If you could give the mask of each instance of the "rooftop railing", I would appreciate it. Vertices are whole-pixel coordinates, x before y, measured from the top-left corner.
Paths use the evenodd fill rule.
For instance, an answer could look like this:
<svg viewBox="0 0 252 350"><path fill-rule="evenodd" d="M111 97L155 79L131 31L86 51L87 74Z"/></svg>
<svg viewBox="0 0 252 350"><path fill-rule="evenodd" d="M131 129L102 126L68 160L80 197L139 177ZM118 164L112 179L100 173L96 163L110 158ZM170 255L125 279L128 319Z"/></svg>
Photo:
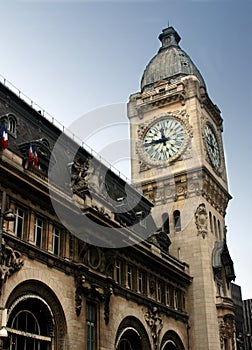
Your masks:
<svg viewBox="0 0 252 350"><path fill-rule="evenodd" d="M65 127L62 123L57 120L43 108L34 101L27 96L20 90L4 77L0 73L0 83L1 83L15 94L24 102L38 112L52 124L58 128L62 132L93 156L109 169L117 175L123 180L129 183L131 182L129 178L123 174L120 170L115 167L105 159L97 152L89 146L69 129Z"/></svg>

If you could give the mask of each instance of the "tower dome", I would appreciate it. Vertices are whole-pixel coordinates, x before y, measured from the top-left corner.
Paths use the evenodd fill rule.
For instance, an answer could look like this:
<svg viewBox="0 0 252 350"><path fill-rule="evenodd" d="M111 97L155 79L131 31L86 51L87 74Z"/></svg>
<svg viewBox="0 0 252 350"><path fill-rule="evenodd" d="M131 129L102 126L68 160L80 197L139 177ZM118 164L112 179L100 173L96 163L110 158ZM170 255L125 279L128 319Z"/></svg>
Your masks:
<svg viewBox="0 0 252 350"><path fill-rule="evenodd" d="M162 44L157 54L154 56L146 67L143 74L141 82L141 91L145 91L151 89L154 83L157 83L158 81L165 80L170 81L179 79L181 77L189 75L194 75L198 78L200 82L200 86L206 88L204 80L199 71L188 55L180 48L179 43L181 39L179 35L173 27L169 27L161 31L163 32L159 35L159 39Z"/></svg>

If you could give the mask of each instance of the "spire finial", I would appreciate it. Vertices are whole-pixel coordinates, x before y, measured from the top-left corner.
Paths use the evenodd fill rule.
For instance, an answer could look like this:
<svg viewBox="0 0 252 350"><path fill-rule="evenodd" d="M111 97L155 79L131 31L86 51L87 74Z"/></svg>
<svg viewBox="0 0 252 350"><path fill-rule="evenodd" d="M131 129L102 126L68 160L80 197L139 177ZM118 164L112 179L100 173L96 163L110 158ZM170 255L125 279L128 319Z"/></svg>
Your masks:
<svg viewBox="0 0 252 350"><path fill-rule="evenodd" d="M179 43L181 38L180 37L179 35L173 27L169 27L164 29L163 29L161 34L159 36L160 41L162 42L162 47L159 49L163 49L166 48L170 46L178 46ZM168 24L169 26L169 23Z"/></svg>

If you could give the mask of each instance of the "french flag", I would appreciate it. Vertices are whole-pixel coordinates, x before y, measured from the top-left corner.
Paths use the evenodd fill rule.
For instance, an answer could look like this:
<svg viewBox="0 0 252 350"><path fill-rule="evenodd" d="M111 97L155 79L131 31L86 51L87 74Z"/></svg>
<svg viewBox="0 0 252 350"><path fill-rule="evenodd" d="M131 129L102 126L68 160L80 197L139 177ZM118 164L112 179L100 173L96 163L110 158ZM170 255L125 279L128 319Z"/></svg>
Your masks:
<svg viewBox="0 0 252 350"><path fill-rule="evenodd" d="M2 127L1 131L0 132L0 149L4 150L5 149L8 147L8 135L6 127Z"/></svg>

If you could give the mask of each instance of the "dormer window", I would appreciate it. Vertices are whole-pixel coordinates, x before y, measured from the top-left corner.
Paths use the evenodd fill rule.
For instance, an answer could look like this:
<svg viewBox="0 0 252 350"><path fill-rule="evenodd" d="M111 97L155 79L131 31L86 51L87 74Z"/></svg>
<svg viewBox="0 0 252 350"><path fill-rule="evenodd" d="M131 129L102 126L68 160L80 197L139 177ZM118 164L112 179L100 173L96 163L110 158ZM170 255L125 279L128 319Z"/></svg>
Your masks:
<svg viewBox="0 0 252 350"><path fill-rule="evenodd" d="M5 125L5 126L7 129L8 135L10 135L16 138L17 130L17 122L16 117L12 114L7 114L3 116L2 116L0 120L1 125Z"/></svg>
<svg viewBox="0 0 252 350"><path fill-rule="evenodd" d="M13 115L9 115L8 118L8 129L9 133L13 135L14 136L16 136L16 119Z"/></svg>

